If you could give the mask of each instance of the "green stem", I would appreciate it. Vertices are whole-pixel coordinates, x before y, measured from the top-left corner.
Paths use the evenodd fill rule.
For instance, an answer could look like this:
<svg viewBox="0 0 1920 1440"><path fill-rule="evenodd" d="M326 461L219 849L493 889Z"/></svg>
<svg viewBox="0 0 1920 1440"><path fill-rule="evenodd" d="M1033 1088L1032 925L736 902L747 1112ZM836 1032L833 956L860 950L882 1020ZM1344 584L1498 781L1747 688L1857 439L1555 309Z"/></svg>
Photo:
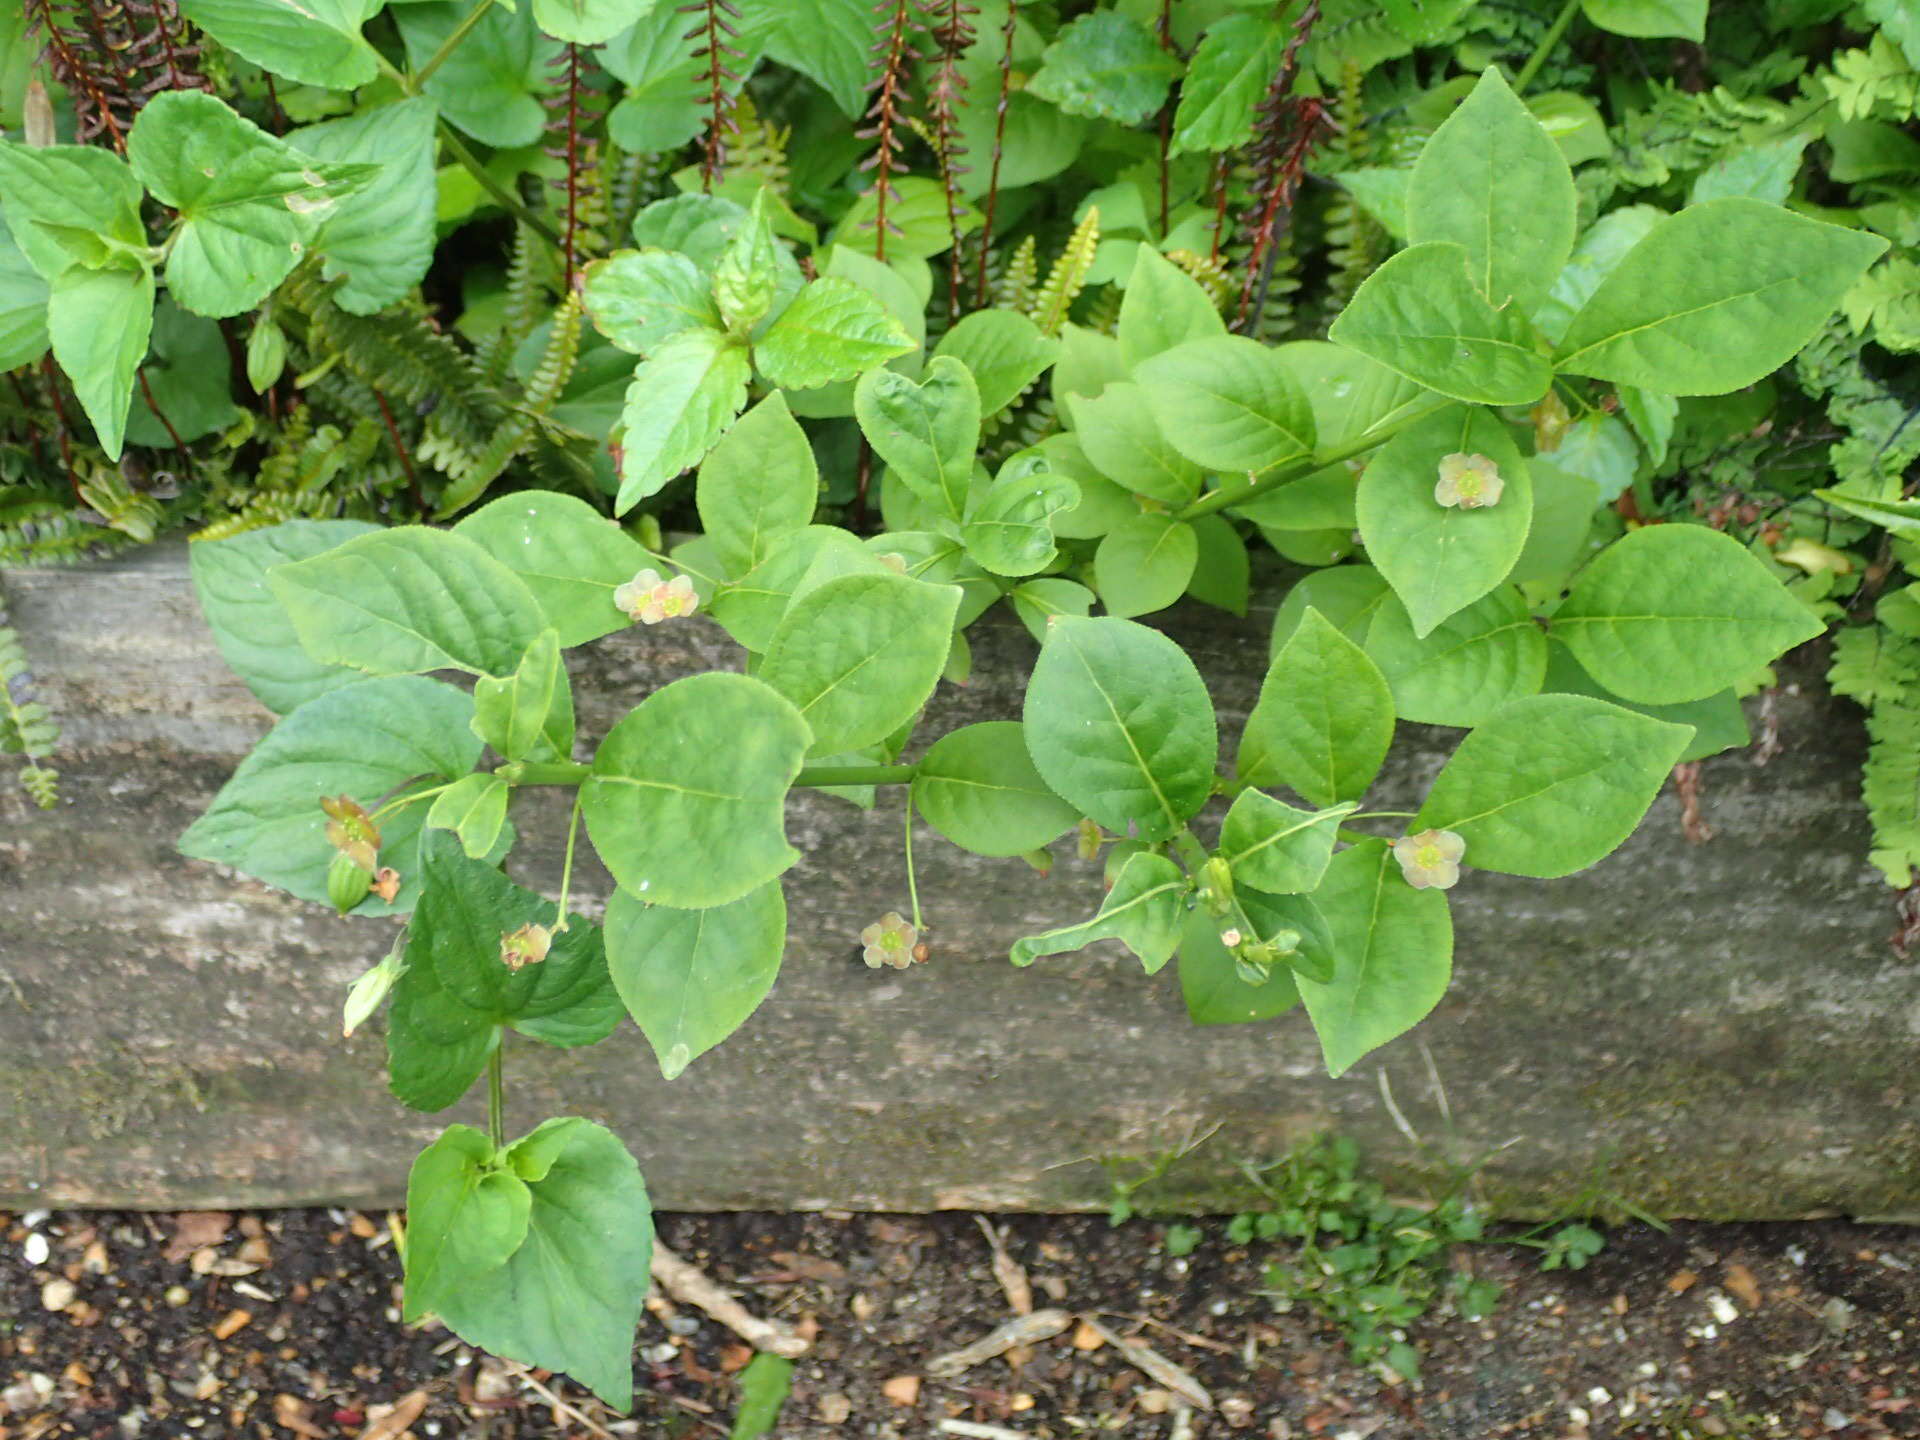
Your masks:
<svg viewBox="0 0 1920 1440"><path fill-rule="evenodd" d="M474 8L449 34L437 50L411 78L410 88L415 94L461 44L492 7L493 0L479 0Z"/></svg>
<svg viewBox="0 0 1920 1440"><path fill-rule="evenodd" d="M494 773L509 784L515 786L544 785L577 785L592 776L591 766L569 761L541 762L521 761L501 765Z"/></svg>
<svg viewBox="0 0 1920 1440"><path fill-rule="evenodd" d="M1567 0L1560 12L1514 80L1512 88L1516 95L1523 94L1547 58L1557 46L1568 28L1582 0Z"/></svg>
<svg viewBox="0 0 1920 1440"><path fill-rule="evenodd" d="M537 216L490 174L479 159L468 149L448 122L442 118L438 123L439 136L450 154L468 171L496 203L555 247L561 244L559 234L545 221Z"/></svg>
<svg viewBox="0 0 1920 1440"><path fill-rule="evenodd" d="M1174 519L1188 521L1242 503L1303 477L1373 450L1405 430L1454 403L1449 401L1421 409L1384 428L1376 429L1349 443L1279 467L1272 471L1237 484L1216 489L1176 513Z"/></svg>
<svg viewBox="0 0 1920 1440"><path fill-rule="evenodd" d="M925 928L917 889L917 880L913 857L913 824L915 816L913 793L910 788L906 795L905 820L904 857L911 905L913 926L916 932Z"/></svg>
<svg viewBox="0 0 1920 1440"><path fill-rule="evenodd" d="M577 790L570 817L555 928L556 932L567 930L567 907L579 822L581 814L582 793Z"/></svg>
<svg viewBox="0 0 1920 1440"><path fill-rule="evenodd" d="M917 773L917 764L889 766L810 766L803 768L793 785L817 788L911 783Z"/></svg>
<svg viewBox="0 0 1920 1440"><path fill-rule="evenodd" d="M488 1061L488 1120L491 1141L496 1151L505 1145L503 1069L503 1053L504 1035L499 1035Z"/></svg>

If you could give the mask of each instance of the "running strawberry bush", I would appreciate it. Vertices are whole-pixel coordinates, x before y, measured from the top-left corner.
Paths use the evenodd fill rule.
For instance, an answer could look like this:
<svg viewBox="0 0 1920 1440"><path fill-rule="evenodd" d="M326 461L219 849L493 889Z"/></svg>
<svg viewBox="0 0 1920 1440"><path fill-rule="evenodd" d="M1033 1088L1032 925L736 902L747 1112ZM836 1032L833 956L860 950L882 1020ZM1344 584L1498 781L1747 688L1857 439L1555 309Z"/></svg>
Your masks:
<svg viewBox="0 0 1920 1440"><path fill-rule="evenodd" d="M1551 880L1598 863L1634 831L1672 768L1744 739L1737 694L1825 621L1753 547L1703 524L1597 524L1596 419L1664 449L1684 403L1750 388L1796 357L1888 246L1736 177L1678 207L1616 206L1574 169L1581 115L1524 98L1581 7L1569 4L1518 68L1485 62L1446 86L1414 159L1355 180L1400 246L1334 302L1325 340L1262 338L1287 289L1290 224L1344 62L1319 4L877 5L861 3L604 0L294 7L184 0L157 30L225 78L93 105L60 7L37 5L87 143L0 142L7 367L52 356L107 463L156 418L177 446L250 421L179 363L155 397L150 352L250 314L244 371L262 395L362 407L362 464L388 443L411 481L341 499L341 429L279 503L196 542L192 572L215 639L277 723L180 843L184 851L350 915L405 923L346 1003L349 1031L385 1006L392 1093L434 1112L485 1086L488 1129L453 1125L416 1160L409 1184L405 1308L495 1352L568 1373L623 1408L652 1241L641 1168L617 1136L578 1116L507 1134L505 1054L602 1042L631 1014L669 1079L748 1023L783 963L788 796L798 787L894 801L965 851L1042 865L1062 837L1107 861L1103 901L1012 947L1016 967L1108 939L1177 979L1196 1024L1251 1023L1302 1007L1336 1076L1428 1015L1451 982L1449 892L1479 869ZM1259 701L1238 734L1222 734L1203 674L1149 617L1187 596L1244 612L1256 548L1292 562ZM669 680L591 744L578 735L566 653L633 625L685 625L701 615L738 643L738 667ZM489 205L512 220L512 261L476 360L430 326L414 291L434 260L434 173L441 225ZM1004 603L1038 646L1020 717L924 734L927 702L969 667L967 628ZM566 871L556 898L510 879L516 795L535 786L570 792ZM1370 810L1367 796L1403 722L1462 732L1416 812ZM1595 33L1698 36L1706 6L1585 1ZM1394 59L1460 29L1475 8L1457 3L1367 11ZM924 927L913 885L910 915L848 916L869 965L910 967ZM1042 277L1032 213L1050 180L1076 166L1057 258ZM552 195L531 204L509 156L550 131L562 139ZM582 842L618 884L598 922L569 907ZM831 191L826 232L794 204L808 189ZM786 161L782 113L823 153ZM660 519L698 519L698 536L669 545ZM284 134L282 106L329 119Z"/></svg>

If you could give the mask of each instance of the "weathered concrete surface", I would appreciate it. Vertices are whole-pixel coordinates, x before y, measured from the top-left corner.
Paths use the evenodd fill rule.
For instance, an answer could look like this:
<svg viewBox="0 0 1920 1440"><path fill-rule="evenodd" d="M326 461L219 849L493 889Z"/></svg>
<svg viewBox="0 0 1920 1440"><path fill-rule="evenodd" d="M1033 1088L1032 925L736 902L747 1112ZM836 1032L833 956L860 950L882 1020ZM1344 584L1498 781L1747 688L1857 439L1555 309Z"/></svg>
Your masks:
<svg viewBox="0 0 1920 1440"><path fill-rule="evenodd" d="M1889 953L1890 894L1865 864L1866 826L1855 797L1861 731L1850 709L1819 694L1805 668L1776 706L1782 752L1764 768L1743 752L1706 765L1707 846L1686 844L1669 794L1624 850L1587 874L1548 884L1474 873L1458 892L1456 983L1436 1015L1339 1082L1326 1078L1305 1018L1203 1031L1186 1024L1172 968L1153 980L1117 955L1067 956L1014 972L1004 954L1016 935L1089 911L1098 893L1092 871L1068 858L1045 880L1019 862L981 862L926 836L920 885L934 926L935 960L906 974L868 972L853 956L858 928L905 899L895 807L870 816L818 796L794 802L789 827L809 858L789 877L792 934L781 981L747 1030L669 1085L632 1029L587 1053L518 1046L510 1057L510 1124L574 1112L606 1120L634 1146L664 1207L1078 1207L1102 1201L1106 1180L1094 1157L1152 1152L1218 1131L1173 1178L1168 1193L1230 1205L1235 1160L1270 1157L1308 1129L1337 1126L1410 1183L1511 1141L1480 1172L1489 1199L1516 1214L1550 1206L1596 1181L1662 1215L1760 1216L1822 1213L1920 1217L1920 968ZM385 925L342 920L175 853L173 844L270 719L225 670L200 623L179 549L157 548L91 571L7 575L12 610L68 736L62 808L44 816L11 792L0 798L0 1204L223 1205L395 1199L412 1155L444 1119L408 1113L385 1094L381 1034L337 1038L342 986L385 948ZM596 736L654 684L738 653L700 622L628 633L575 660L584 731ZM1033 647L1017 625L988 621L976 630L974 683L942 690L925 733L1015 712ZM1257 688L1268 616L1236 621L1210 613L1178 616L1232 735ZM1413 730L1380 790L1382 808L1403 808L1445 757L1449 733ZM549 791L520 813L526 881L555 886L562 817ZM1426 1150L1400 1136L1380 1096L1383 1075ZM1433 1097L1423 1045L1450 1101L1450 1122Z"/></svg>

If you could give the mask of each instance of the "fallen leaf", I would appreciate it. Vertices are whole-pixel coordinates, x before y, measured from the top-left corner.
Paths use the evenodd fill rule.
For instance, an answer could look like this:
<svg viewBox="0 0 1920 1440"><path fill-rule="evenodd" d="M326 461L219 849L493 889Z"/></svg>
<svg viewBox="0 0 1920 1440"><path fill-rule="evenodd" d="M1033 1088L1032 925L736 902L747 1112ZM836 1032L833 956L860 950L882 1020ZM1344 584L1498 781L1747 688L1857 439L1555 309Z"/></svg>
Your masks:
<svg viewBox="0 0 1920 1440"><path fill-rule="evenodd" d="M1074 1349L1083 1352L1095 1352L1107 1343L1103 1336L1083 1321L1079 1325L1075 1331L1071 1342Z"/></svg>
<svg viewBox="0 0 1920 1440"><path fill-rule="evenodd" d="M1667 1287L1671 1293L1678 1294L1683 1293L1697 1283L1698 1277L1693 1271L1684 1269L1671 1276L1667 1282Z"/></svg>
<svg viewBox="0 0 1920 1440"><path fill-rule="evenodd" d="M771 1259L782 1267L791 1276L798 1279L832 1283L841 1282L847 1279L847 1272L844 1266L834 1261L791 1251L777 1251L772 1253Z"/></svg>
<svg viewBox="0 0 1920 1440"><path fill-rule="evenodd" d="M326 1440L329 1432L313 1423L311 1404L293 1395L282 1393L275 1396L273 1403L274 1420L277 1425L308 1440Z"/></svg>
<svg viewBox="0 0 1920 1440"><path fill-rule="evenodd" d="M226 1212L204 1212L188 1211L173 1216L174 1232L164 1250L164 1258L170 1263L179 1263L201 1248L220 1244L226 1238L232 1223L232 1216Z"/></svg>
<svg viewBox="0 0 1920 1440"><path fill-rule="evenodd" d="M890 1378L882 1383L881 1390L886 1399L895 1406L909 1408L917 1405L922 1383L920 1375L909 1374Z"/></svg>
<svg viewBox="0 0 1920 1440"><path fill-rule="evenodd" d="M1743 1265L1731 1264L1726 1267L1723 1276L1723 1286L1737 1298L1750 1310L1757 1310L1762 1302L1762 1293L1751 1271Z"/></svg>
<svg viewBox="0 0 1920 1440"><path fill-rule="evenodd" d="M224 1316L213 1328L214 1338L225 1341L252 1322L252 1316L248 1310L236 1309Z"/></svg>
<svg viewBox="0 0 1920 1440"><path fill-rule="evenodd" d="M428 1391L421 1389L412 1392L390 1406L372 1406L368 1411L368 1423L357 1440L397 1440L425 1410L429 1397Z"/></svg>

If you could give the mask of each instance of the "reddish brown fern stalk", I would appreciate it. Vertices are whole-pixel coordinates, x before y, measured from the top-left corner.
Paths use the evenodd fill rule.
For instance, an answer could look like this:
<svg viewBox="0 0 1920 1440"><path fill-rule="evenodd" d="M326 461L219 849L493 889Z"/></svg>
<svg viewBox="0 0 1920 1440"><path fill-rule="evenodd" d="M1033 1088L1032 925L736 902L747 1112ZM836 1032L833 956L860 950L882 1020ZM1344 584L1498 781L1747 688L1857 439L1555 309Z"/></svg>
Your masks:
<svg viewBox="0 0 1920 1440"><path fill-rule="evenodd" d="M126 133L139 109L155 94L168 90L211 88L198 69L199 46L189 42L173 0L25 0L29 32L41 38L43 59L54 78L67 88L76 108L76 139L83 143L105 136L118 152L124 153Z"/></svg>
<svg viewBox="0 0 1920 1440"><path fill-rule="evenodd" d="M586 83L590 59L577 44L567 44L553 62L558 84L546 101L550 114L548 129L551 138L544 152L565 164L564 174L550 182L563 197L564 215L561 230L563 288L571 289L578 269L583 213L591 198L588 193L594 157L593 142L582 135L600 116L595 90Z"/></svg>
<svg viewBox="0 0 1920 1440"><path fill-rule="evenodd" d="M977 276L977 301L982 306L988 305L990 296L988 264L993 241L994 223L1004 145L1006 121L1011 95L1014 51L1017 31L1017 8L1009 3L1003 26L1003 43L1000 63L994 139L984 207Z"/></svg>
<svg viewBox="0 0 1920 1440"><path fill-rule="evenodd" d="M866 116L871 123L855 132L860 138L876 140L875 152L860 163L860 169L875 171L874 183L863 193L875 196L875 221L875 258L885 261L887 235L903 233L887 218L887 204L899 195L892 181L903 143L898 130L904 126L903 108L909 68L915 58L912 43L916 27L911 0L876 0L875 41L871 52L878 68L868 90L875 96Z"/></svg>
<svg viewBox="0 0 1920 1440"><path fill-rule="evenodd" d="M703 192L711 193L714 183L725 171L728 138L735 128L736 95L727 88L743 77L731 66L744 62L744 55L734 44L740 12L732 0L695 0L679 7L680 12L700 17L683 38L698 41L692 56L706 61L704 69L695 77L710 112L704 137L701 170Z"/></svg>
<svg viewBox="0 0 1920 1440"><path fill-rule="evenodd" d="M949 252L949 318L958 320L961 307L963 257L957 177L970 169L959 161L967 152L959 134L958 109L968 82L959 69L961 59L976 38L972 20L979 8L965 0L929 0L930 33L938 58L928 95L931 132L939 161L951 241Z"/></svg>
<svg viewBox="0 0 1920 1440"><path fill-rule="evenodd" d="M1255 308L1256 295L1264 302L1279 229L1290 213L1308 155L1327 124L1326 110L1318 98L1292 96L1300 51L1320 13L1319 0L1308 0L1296 23L1279 66L1257 109L1252 157L1255 179L1252 211L1246 226L1251 249L1234 327L1244 331Z"/></svg>

